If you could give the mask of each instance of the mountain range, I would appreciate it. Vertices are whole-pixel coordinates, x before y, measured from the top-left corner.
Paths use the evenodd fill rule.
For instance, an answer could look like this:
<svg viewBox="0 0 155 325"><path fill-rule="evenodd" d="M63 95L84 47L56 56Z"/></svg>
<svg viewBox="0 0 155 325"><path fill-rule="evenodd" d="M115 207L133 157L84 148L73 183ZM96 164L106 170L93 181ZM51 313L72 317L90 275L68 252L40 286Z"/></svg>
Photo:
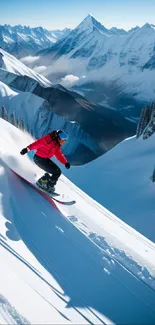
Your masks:
<svg viewBox="0 0 155 325"><path fill-rule="evenodd" d="M121 111L124 115L135 120L139 117L140 111L143 105L149 103L154 100L155 94L154 76L155 60L155 25L146 23L143 27L138 27L133 28L127 32L116 28L108 29L98 22L89 14L82 22L65 37L59 40L49 48L39 51L36 58L31 65L35 70L44 67L43 75L47 77L54 83L60 83L65 86L69 87L67 83L67 76L75 82L69 84L71 88L84 95L88 99L96 102L104 106Z"/></svg>
<svg viewBox="0 0 155 325"><path fill-rule="evenodd" d="M68 29L53 31L49 31L41 27L32 28L18 25L13 27L6 25L0 27L0 46L20 59L25 64L37 72L42 74L54 84L60 84L66 88L74 90L90 101L96 102L101 107L100 114L105 110L102 107L121 112L124 116L137 122L142 107L154 100L155 94L154 78L155 58L154 54L155 44L155 25L146 23L142 28L137 26L127 31L113 27L109 29L104 26L90 14L73 30Z"/></svg>
<svg viewBox="0 0 155 325"><path fill-rule="evenodd" d="M6 24L4 25L0 25L0 47L7 51L11 54L15 55L19 59L26 56L31 55L35 55L36 52L42 49L48 48L49 47L59 39L60 39L65 36L70 32L70 29L65 28L64 30L48 30L40 26L35 28L31 28L28 26L23 26L19 25L11 26Z"/></svg>

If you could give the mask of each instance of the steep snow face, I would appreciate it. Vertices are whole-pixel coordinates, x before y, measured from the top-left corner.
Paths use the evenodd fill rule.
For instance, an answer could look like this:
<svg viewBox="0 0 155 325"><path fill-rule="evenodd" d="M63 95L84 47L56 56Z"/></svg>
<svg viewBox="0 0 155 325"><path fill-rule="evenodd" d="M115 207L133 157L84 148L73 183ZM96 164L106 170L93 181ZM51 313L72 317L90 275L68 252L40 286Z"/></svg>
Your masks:
<svg viewBox="0 0 155 325"><path fill-rule="evenodd" d="M0 81L0 116L2 116L2 105L6 108L7 112L8 120L20 128L23 120L25 129L29 131L32 135L38 138L50 132L55 129L62 129L66 131L69 137L67 142L63 148L64 153L72 164L81 164L95 157L99 149L97 145L89 135L85 133L81 127L76 123L72 123L54 113L51 109L49 105L44 99L33 94L29 92L25 92L15 91Z"/></svg>
<svg viewBox="0 0 155 325"><path fill-rule="evenodd" d="M39 82L46 87L51 85L51 82L47 79L41 75L35 72L31 69L26 66L21 62L13 56L4 51L5 50L0 49L0 80L5 82L4 77L4 73L6 76L6 80L8 76L8 72L13 73L15 78L19 75L25 76L25 75ZM3 76L3 78L1 78L1 73Z"/></svg>
<svg viewBox="0 0 155 325"><path fill-rule="evenodd" d="M155 198L155 185L150 178L153 172L155 161L155 135L153 134L149 139L143 140L142 138L136 139L136 137L128 138L104 155L84 166L79 167L79 171L81 178L77 178L76 170L73 168L70 173L69 178L89 195L117 215L124 221L150 239L155 243L155 235L154 231L150 225L154 224ZM91 177L93 174L95 170L95 177Z"/></svg>
<svg viewBox="0 0 155 325"><path fill-rule="evenodd" d="M146 24L145 25L129 35L127 37L123 44L121 49L120 56L122 55L123 56L124 54L124 62L121 63L129 66L132 66L141 67L141 69L146 62L147 62L154 52L155 42L155 30L152 25Z"/></svg>
<svg viewBox="0 0 155 325"><path fill-rule="evenodd" d="M59 30L53 30L49 31L41 27L29 28L31 27L18 25L11 27L13 26L7 25L0 25L0 45L2 48L15 56L19 59L25 56L29 55L33 55L38 51L45 48L49 47L59 39L67 35L70 31L69 29Z"/></svg>
<svg viewBox="0 0 155 325"><path fill-rule="evenodd" d="M108 325L115 324L128 324L151 325L155 323L155 245L145 237L123 222L116 216L92 199L62 175L57 185L57 191L65 193L76 200L76 204L72 206L63 206L58 203L54 204L53 200L48 201L29 185L14 174L9 167L28 179L33 181L42 175L42 171L33 162L29 160L28 155L21 156L19 152L21 148L26 146L28 142L33 141L31 137L0 118L0 253L1 258L0 277L0 323L5 324L102 324ZM78 174L81 178L79 168L76 168ZM98 194L101 190L96 188Z"/></svg>

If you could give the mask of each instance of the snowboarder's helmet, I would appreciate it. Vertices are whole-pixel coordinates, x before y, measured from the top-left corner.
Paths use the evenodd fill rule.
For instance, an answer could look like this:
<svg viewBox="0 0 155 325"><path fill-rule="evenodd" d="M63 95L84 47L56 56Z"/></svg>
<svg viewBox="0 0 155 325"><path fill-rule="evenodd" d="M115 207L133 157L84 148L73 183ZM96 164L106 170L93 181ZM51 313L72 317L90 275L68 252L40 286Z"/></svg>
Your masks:
<svg viewBox="0 0 155 325"><path fill-rule="evenodd" d="M60 140L65 140L66 141L68 137L66 133L64 131L60 130L58 130L57 133Z"/></svg>

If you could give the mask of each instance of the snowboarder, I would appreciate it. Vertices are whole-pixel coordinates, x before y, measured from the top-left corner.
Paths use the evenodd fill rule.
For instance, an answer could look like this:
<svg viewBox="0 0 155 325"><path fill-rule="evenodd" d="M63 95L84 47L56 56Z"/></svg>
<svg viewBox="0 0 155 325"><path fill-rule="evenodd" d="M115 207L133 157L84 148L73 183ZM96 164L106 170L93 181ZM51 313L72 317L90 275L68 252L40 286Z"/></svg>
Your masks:
<svg viewBox="0 0 155 325"><path fill-rule="evenodd" d="M36 183L39 187L51 193L55 192L55 186L61 174L61 170L60 169L50 158L54 156L68 169L70 168L70 164L65 157L62 152L60 147L65 143L67 139L67 135L64 131L60 130L56 131L53 131L45 136L44 136L21 150L20 154L23 155L27 153L28 151L33 150L37 150L33 158L35 163L42 169L46 172ZM50 175L48 174L52 174L52 176Z"/></svg>

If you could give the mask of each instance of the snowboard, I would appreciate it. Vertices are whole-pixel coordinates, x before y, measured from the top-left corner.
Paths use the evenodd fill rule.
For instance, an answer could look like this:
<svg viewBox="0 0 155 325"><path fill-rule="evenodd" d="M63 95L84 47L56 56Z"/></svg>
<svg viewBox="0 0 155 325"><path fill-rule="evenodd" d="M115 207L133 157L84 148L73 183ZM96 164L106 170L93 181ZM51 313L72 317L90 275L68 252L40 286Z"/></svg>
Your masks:
<svg viewBox="0 0 155 325"><path fill-rule="evenodd" d="M35 182L33 183L28 180L13 170L11 169L14 174L23 180L35 189L36 189L41 195L42 193L45 198L45 194L49 199L51 199L60 204L65 205L72 205L76 203L76 201L74 200L72 200L63 194L55 192L51 193L48 192L38 186Z"/></svg>

